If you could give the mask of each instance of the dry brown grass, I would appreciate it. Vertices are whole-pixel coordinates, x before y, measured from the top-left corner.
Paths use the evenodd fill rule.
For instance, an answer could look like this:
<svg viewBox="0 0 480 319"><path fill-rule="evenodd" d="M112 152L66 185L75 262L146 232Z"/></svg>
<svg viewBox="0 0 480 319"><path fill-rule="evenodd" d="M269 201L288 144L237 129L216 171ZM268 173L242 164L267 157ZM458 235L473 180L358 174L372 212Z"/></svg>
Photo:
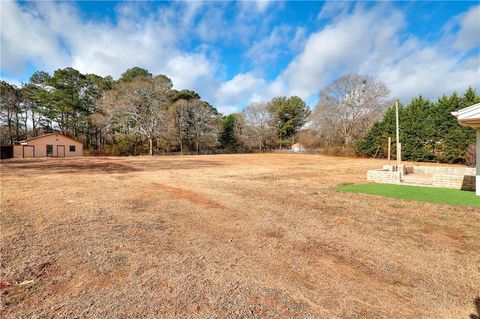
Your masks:
<svg viewBox="0 0 480 319"><path fill-rule="evenodd" d="M343 182L364 182L366 169L379 167L383 162L376 160L358 160L312 155L263 154L244 155L171 157L47 159L9 161L1 163L1 267L2 311L5 318L47 317L124 318L405 318L467 318L474 312L473 301L480 293L480 209L440 205L337 192L332 187Z"/></svg>

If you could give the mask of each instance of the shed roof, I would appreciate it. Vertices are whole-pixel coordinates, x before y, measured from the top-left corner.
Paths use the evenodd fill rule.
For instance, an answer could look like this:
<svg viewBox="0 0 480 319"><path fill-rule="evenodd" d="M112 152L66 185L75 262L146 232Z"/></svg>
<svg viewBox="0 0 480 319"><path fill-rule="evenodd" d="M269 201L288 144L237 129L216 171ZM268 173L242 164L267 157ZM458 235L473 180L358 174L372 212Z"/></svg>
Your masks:
<svg viewBox="0 0 480 319"><path fill-rule="evenodd" d="M456 116L458 120L461 125L474 127L479 128L480 126L480 102L469 107L460 110L456 112L452 112L452 115Z"/></svg>
<svg viewBox="0 0 480 319"><path fill-rule="evenodd" d="M24 143L30 141L42 138L47 136L54 135L59 135L69 139L73 141L79 143L83 143L73 138L63 134L54 132L53 133L49 133L45 134L35 137L30 138L22 141L20 141L20 143Z"/></svg>

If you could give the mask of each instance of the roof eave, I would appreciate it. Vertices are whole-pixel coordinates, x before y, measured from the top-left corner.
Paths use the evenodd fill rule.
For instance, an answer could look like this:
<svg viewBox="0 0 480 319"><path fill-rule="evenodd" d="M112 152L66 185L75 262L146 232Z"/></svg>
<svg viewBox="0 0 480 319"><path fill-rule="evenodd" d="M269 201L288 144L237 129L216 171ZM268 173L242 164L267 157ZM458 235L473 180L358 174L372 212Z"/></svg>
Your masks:
<svg viewBox="0 0 480 319"><path fill-rule="evenodd" d="M480 119L477 119L473 120L459 120L459 124L463 126L471 127L476 128L480 128Z"/></svg>

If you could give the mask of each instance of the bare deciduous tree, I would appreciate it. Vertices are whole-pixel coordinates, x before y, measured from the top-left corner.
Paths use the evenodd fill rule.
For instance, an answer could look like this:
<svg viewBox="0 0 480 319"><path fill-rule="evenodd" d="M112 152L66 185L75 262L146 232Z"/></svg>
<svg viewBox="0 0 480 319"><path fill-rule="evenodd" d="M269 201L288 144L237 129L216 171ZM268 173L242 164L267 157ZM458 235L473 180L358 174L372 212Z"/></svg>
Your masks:
<svg viewBox="0 0 480 319"><path fill-rule="evenodd" d="M197 154L199 151L201 146L209 147L214 146L218 143L219 125L217 115L209 104L203 101L199 100L191 100L192 108L192 133L191 131Z"/></svg>
<svg viewBox="0 0 480 319"><path fill-rule="evenodd" d="M388 105L388 99L389 91L385 85L373 77L355 74L349 74L336 80L326 88L320 92L320 99L314 112L311 117L311 122L312 126L320 131L327 144L332 145L351 145L357 142L375 122L379 120L383 115Z"/></svg>
<svg viewBox="0 0 480 319"><path fill-rule="evenodd" d="M240 138L245 146L253 148L256 146L260 150L273 143L275 139L275 129L272 124L272 115L268 108L268 105L263 103L252 103L240 113L240 123L242 126L238 128L241 130Z"/></svg>
<svg viewBox="0 0 480 319"><path fill-rule="evenodd" d="M152 77L138 77L129 82L120 82L115 85L114 89L106 92L99 104L112 125L117 125L124 126L127 132L131 127L148 138L149 143L149 154L153 156L153 140L159 138L166 133L168 129L166 117L167 117L167 109L170 102L170 91L172 87L172 83L170 79L162 75Z"/></svg>
<svg viewBox="0 0 480 319"><path fill-rule="evenodd" d="M187 100L183 98L175 102L173 106L173 116L180 146L182 154L185 146L195 150L198 153L202 147L211 147L216 146L218 140L219 128L219 124L217 120L217 114L215 109L206 102L196 98Z"/></svg>
<svg viewBox="0 0 480 319"><path fill-rule="evenodd" d="M27 131L23 125L26 120L25 104L23 102L23 98L19 89L15 85L11 85L4 81L0 81L0 123L5 124L8 128L8 136L2 136L1 140L10 144L20 141L22 137L27 139Z"/></svg>
<svg viewBox="0 0 480 319"><path fill-rule="evenodd" d="M179 142L181 154L183 154L185 144L188 143L189 131L189 115L190 101L185 99L180 99L174 103L172 110L173 110L173 118L175 126L176 132Z"/></svg>

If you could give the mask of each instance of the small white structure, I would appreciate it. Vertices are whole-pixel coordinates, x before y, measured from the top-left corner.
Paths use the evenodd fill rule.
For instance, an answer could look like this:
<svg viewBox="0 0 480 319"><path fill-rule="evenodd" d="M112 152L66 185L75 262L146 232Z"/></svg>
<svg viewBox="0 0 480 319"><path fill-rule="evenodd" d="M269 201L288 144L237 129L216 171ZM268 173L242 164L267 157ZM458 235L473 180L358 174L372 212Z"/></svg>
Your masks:
<svg viewBox="0 0 480 319"><path fill-rule="evenodd" d="M476 129L476 137L477 135L476 142L476 195L480 197L480 102L471 106L452 113L452 115L456 116L460 125L472 127Z"/></svg>
<svg viewBox="0 0 480 319"><path fill-rule="evenodd" d="M292 152L297 153L302 153L306 151L306 149L303 145L299 143L296 143L291 146L291 148Z"/></svg>

